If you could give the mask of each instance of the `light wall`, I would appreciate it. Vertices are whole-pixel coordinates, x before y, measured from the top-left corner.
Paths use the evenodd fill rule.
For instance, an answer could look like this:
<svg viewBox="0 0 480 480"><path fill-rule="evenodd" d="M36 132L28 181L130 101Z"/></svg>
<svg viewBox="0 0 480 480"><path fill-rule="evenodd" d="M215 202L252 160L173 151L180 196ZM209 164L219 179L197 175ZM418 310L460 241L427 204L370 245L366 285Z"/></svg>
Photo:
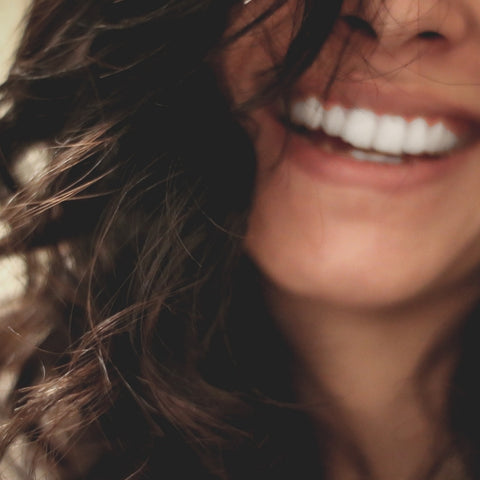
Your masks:
<svg viewBox="0 0 480 480"><path fill-rule="evenodd" d="M14 52L22 31L22 20L29 4L29 0L0 0L0 84L5 80ZM25 266L23 260L20 256L13 255L13 256L0 258L0 303L16 296L22 291L25 280ZM4 390L6 378L6 372L0 372L0 401L2 397L2 387ZM6 233L9 229L0 221L0 237ZM1 474L5 473L3 464L0 468ZM5 478L13 479L16 477L7 475Z"/></svg>
<svg viewBox="0 0 480 480"><path fill-rule="evenodd" d="M21 28L22 20L29 4L31 0L0 0L0 82L4 80L22 30Z"/></svg>

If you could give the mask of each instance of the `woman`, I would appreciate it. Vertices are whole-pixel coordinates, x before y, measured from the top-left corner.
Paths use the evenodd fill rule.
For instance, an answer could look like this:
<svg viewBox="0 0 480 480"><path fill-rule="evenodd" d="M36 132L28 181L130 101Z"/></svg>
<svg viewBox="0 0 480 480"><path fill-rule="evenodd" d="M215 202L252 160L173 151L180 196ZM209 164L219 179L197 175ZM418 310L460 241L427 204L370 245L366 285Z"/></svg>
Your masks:
<svg viewBox="0 0 480 480"><path fill-rule="evenodd" d="M391 0L341 1L254 0L247 2L209 0L139 1L86 0L79 5L59 0L35 0L12 73L3 88L4 116L0 124L4 205L3 216L11 231L2 241L3 254L22 254L27 264L25 293L5 309L2 334L3 367L17 379L7 402L2 449L5 463L20 456L19 474L28 479L42 471L47 478L118 479L256 478L395 479L480 478L480 419L477 406L477 312L480 254L478 101L480 9L475 0ZM32 150L45 152L43 170L27 182L22 167Z"/></svg>

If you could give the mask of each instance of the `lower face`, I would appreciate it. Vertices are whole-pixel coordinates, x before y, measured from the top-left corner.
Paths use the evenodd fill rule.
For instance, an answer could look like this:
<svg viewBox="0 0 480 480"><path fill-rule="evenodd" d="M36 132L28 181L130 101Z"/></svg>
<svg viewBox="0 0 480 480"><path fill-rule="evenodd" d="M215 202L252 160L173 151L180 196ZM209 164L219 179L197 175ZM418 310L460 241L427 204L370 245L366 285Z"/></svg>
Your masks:
<svg viewBox="0 0 480 480"><path fill-rule="evenodd" d="M328 41L318 58L292 88L292 108L298 109L296 123L287 122L281 100L253 110L245 125L254 143L258 164L255 195L245 243L248 252L272 286L285 294L316 300L328 305L356 309L400 308L443 295L471 292L480 264L480 142L476 124L480 122L480 89L474 80L480 78L480 65L476 70L466 58L473 53L464 48L449 55L426 46L425 54L407 68L395 68L395 59L377 49L370 59L380 68L391 73L372 78L355 56L347 57L342 67L347 73L335 81L328 100L321 97L329 77L327 66L337 54L341 33ZM431 128L440 123L448 129L442 137L455 136L459 141L454 147L437 144L428 153L417 146L419 153L406 154L404 150L412 147L361 148L335 134L326 135L321 126L307 127L311 122L301 103L311 98L317 99L325 112L339 106L348 114L355 110L367 111L367 118L400 117L407 126L419 118ZM233 102L241 103L259 88L259 72L272 65L271 42L262 42L263 35L279 39L274 45L281 52L292 28L293 6L288 3L257 31L247 34L226 51L219 62L220 75ZM365 127L364 135L377 135ZM250 15L257 14L252 1ZM405 57L397 59L404 66Z"/></svg>

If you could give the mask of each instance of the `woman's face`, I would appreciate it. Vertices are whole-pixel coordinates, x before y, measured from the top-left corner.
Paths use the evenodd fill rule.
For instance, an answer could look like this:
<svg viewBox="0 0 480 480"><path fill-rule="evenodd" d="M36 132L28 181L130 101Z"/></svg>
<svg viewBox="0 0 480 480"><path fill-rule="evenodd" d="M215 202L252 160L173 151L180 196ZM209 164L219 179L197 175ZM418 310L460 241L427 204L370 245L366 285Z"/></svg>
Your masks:
<svg viewBox="0 0 480 480"><path fill-rule="evenodd" d="M356 14L350 1L343 2L342 15L317 59L293 86L290 115L297 126L286 124L281 100L252 111L246 126L254 142L258 161L256 189L245 247L271 284L281 291L333 305L356 308L400 307L449 292L462 293L477 275L480 258L480 6L479 0L366 0L363 12ZM220 73L234 102L243 102L261 87L262 72L286 51L298 15L296 1L290 0L260 27L233 44L220 60ZM266 0L254 0L241 8L233 26L239 28L266 7ZM349 42L326 101L323 94L347 37Z"/></svg>

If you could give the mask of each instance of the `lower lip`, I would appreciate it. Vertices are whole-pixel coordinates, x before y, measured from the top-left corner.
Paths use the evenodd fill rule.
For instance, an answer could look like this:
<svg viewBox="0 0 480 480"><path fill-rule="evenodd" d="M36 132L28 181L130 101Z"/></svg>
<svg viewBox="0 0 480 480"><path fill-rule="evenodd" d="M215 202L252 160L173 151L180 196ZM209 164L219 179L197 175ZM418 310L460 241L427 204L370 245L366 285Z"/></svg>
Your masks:
<svg viewBox="0 0 480 480"><path fill-rule="evenodd" d="M395 164L379 163L367 161L358 161L349 156L338 152L327 152L308 137L286 129L283 123L274 116L270 116L270 120L274 123L273 128L278 130L279 139L286 137L284 156L287 160L300 168L310 176L325 182L380 190L397 191L403 191L429 184L435 183L450 175L464 163L470 156L465 148L447 156L436 158L431 160L411 157L411 161Z"/></svg>

